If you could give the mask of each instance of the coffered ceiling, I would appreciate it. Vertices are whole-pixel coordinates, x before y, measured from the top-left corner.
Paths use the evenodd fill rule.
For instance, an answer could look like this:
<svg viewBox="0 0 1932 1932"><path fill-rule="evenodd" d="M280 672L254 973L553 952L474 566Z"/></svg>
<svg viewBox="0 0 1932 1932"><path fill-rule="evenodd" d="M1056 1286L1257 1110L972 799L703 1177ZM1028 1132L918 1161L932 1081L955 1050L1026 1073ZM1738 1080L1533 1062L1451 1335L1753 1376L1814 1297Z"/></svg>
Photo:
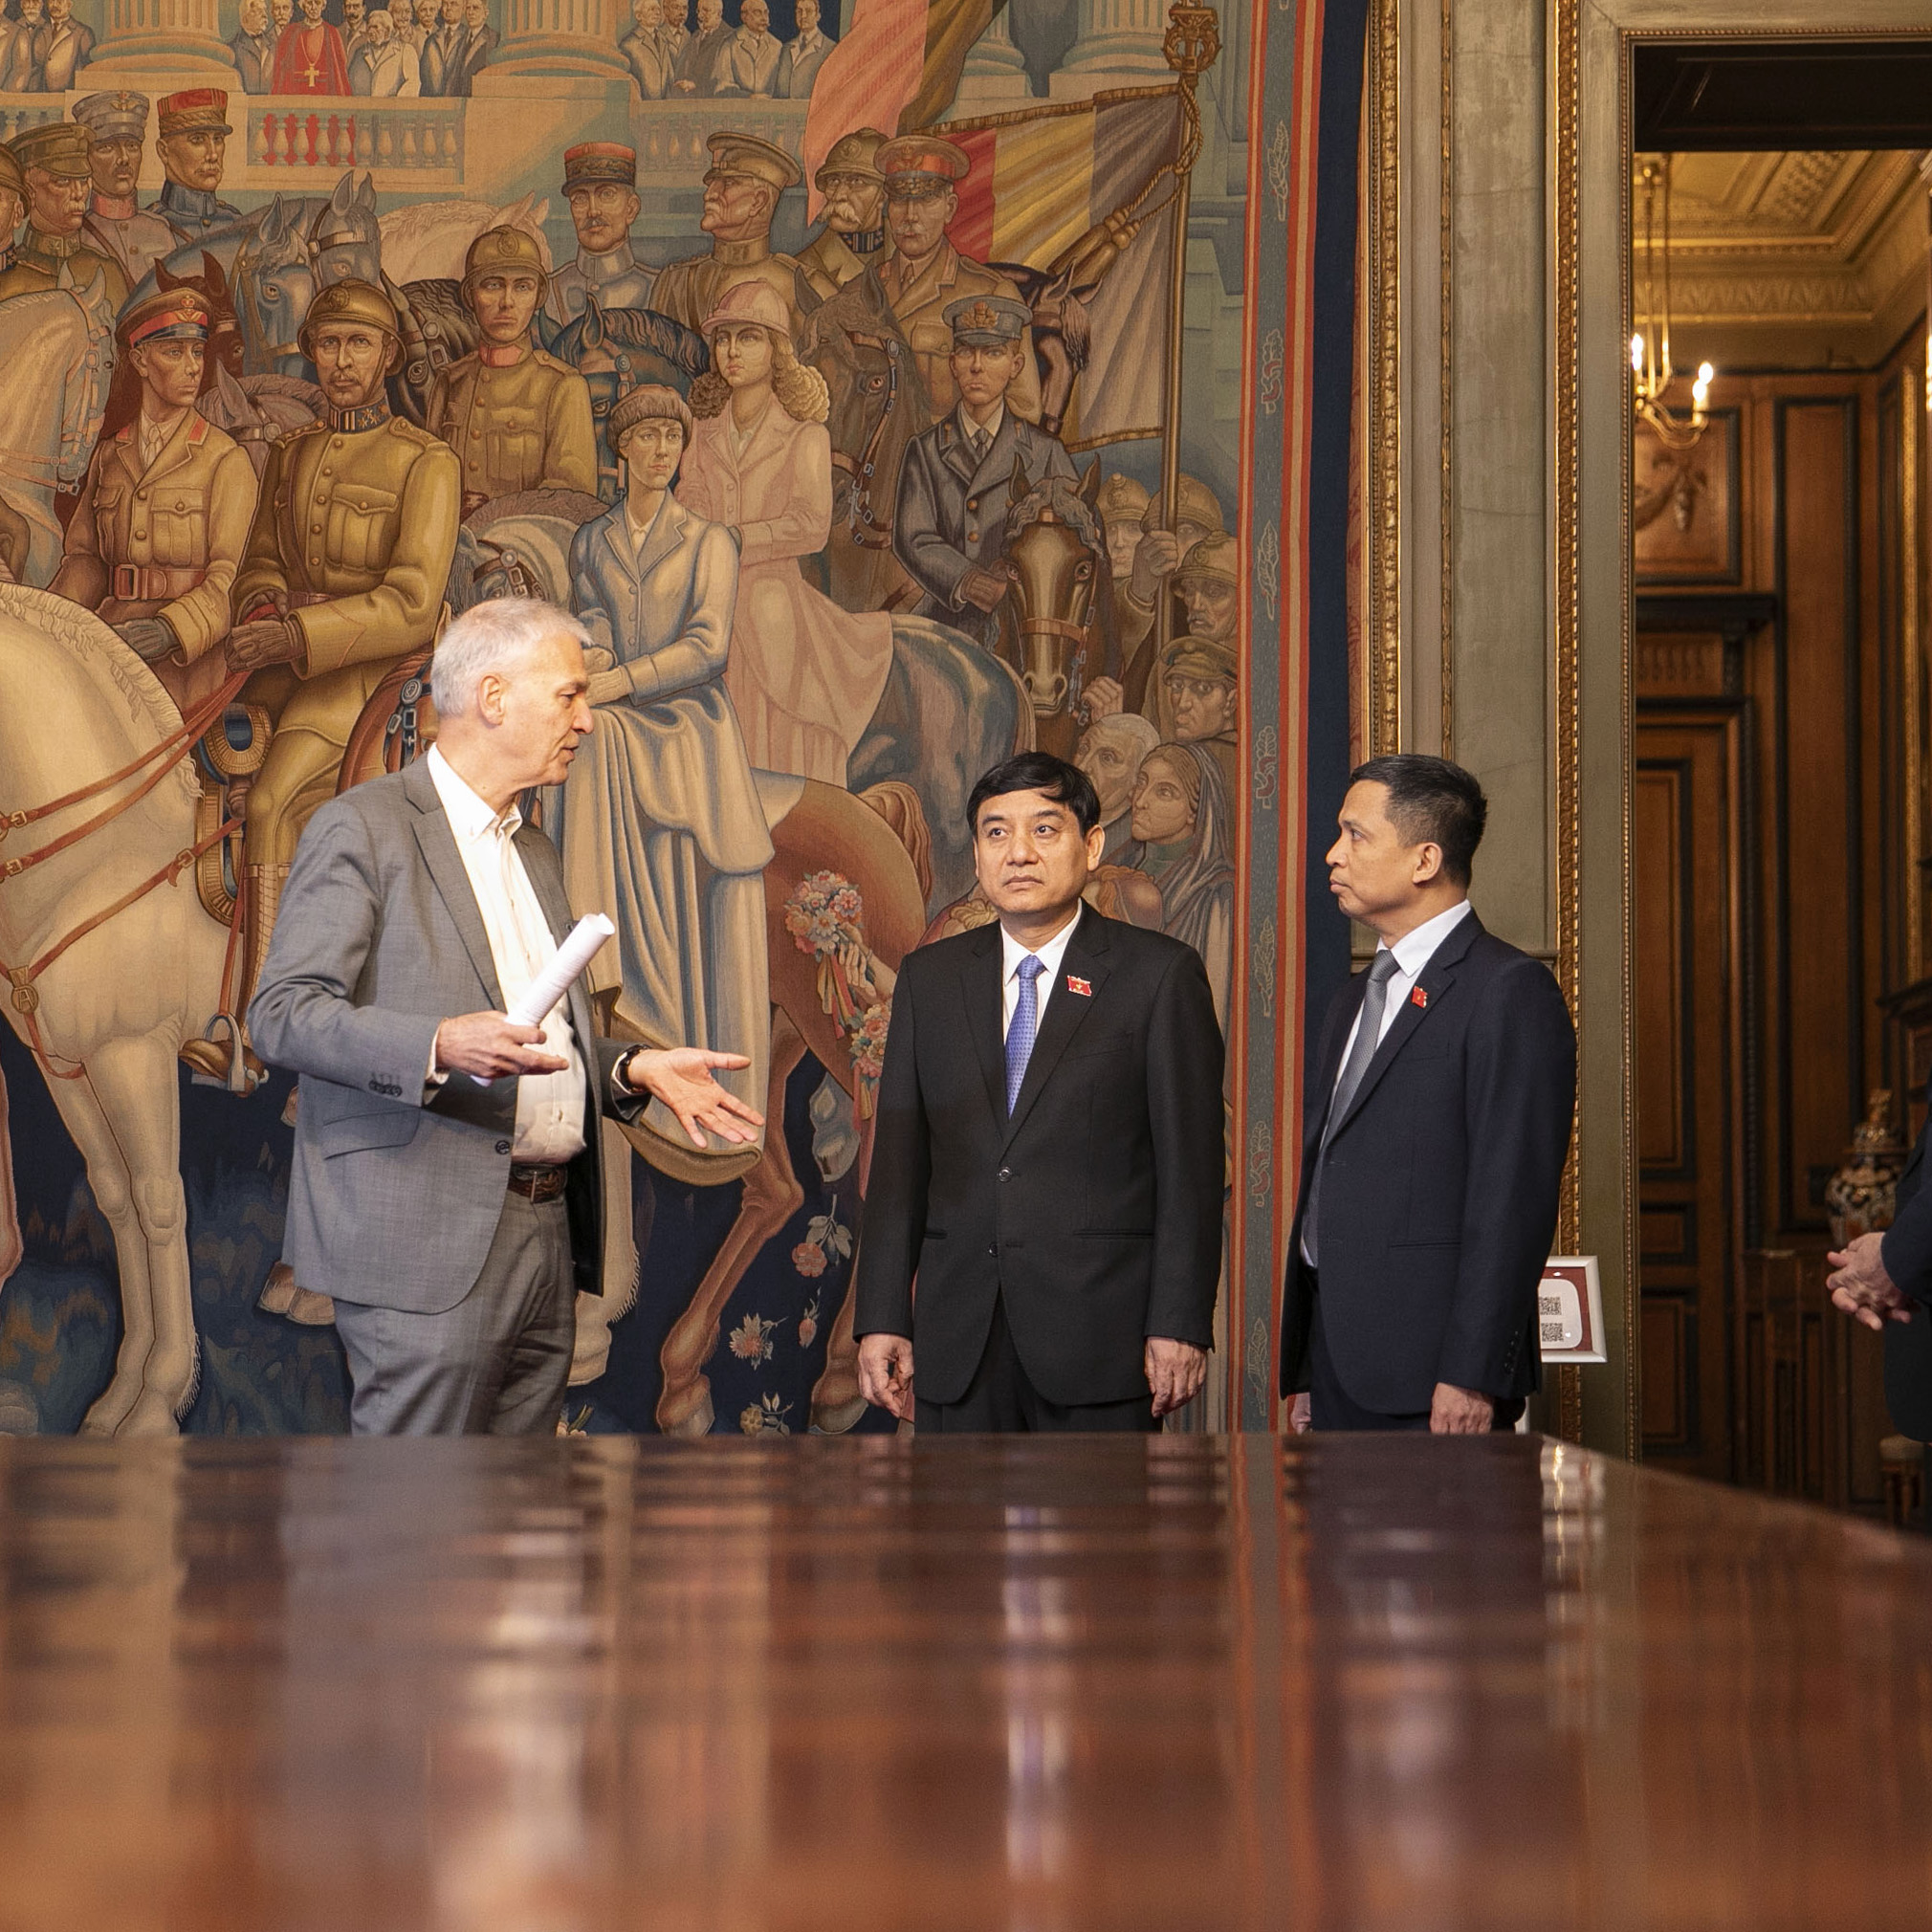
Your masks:
<svg viewBox="0 0 1932 1932"><path fill-rule="evenodd" d="M1680 153L1673 163L1671 216L1673 361L1681 371L1707 358L1722 369L1862 366L1879 362L1926 307L1928 193L1913 151ZM1633 300L1640 318L1645 310L1641 166L1654 157L1638 155L1633 186Z"/></svg>

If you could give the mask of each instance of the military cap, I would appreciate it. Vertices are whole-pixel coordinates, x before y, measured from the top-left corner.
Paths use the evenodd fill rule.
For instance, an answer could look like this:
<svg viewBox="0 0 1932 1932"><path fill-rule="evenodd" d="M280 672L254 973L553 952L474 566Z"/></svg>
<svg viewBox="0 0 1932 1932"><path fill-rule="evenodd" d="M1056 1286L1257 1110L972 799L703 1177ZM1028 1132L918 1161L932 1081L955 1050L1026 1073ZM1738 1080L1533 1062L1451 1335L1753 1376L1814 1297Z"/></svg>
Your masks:
<svg viewBox="0 0 1932 1932"><path fill-rule="evenodd" d="M533 272L538 278L539 297L548 285L548 274L536 239L525 231L506 226L486 230L474 239L467 252L462 286L466 291L489 273Z"/></svg>
<svg viewBox="0 0 1932 1932"><path fill-rule="evenodd" d="M1108 474L1101 484L1096 507L1100 516L1109 524L1140 521L1151 500L1149 490L1120 472Z"/></svg>
<svg viewBox="0 0 1932 1932"><path fill-rule="evenodd" d="M1162 658L1163 674L1204 679L1218 679L1235 682L1238 677L1238 659L1234 645L1201 635L1190 634L1169 647Z"/></svg>
<svg viewBox="0 0 1932 1932"><path fill-rule="evenodd" d="M895 199L908 200L929 198L945 192L970 172L971 161L965 151L951 142L929 135L910 135L888 142L877 150L875 164L886 178L889 194Z"/></svg>
<svg viewBox="0 0 1932 1932"><path fill-rule="evenodd" d="M354 322L377 329L400 341L400 327L394 307L382 290L364 281L345 279L327 284L311 301L297 340L306 355L314 332L325 324Z"/></svg>
<svg viewBox="0 0 1932 1932"><path fill-rule="evenodd" d="M210 326L210 311L206 297L197 290L180 287L149 296L127 309L118 324L118 334L128 347L158 340L206 340Z"/></svg>
<svg viewBox="0 0 1932 1932"><path fill-rule="evenodd" d="M140 140L143 136L149 110L149 99L144 94L125 91L94 93L77 101L72 110L74 121L86 128L92 141L99 143L130 139Z"/></svg>
<svg viewBox="0 0 1932 1932"><path fill-rule="evenodd" d="M757 137L732 131L714 132L706 142L714 160L708 176L749 176L768 183L781 191L798 184L803 176L800 165L784 150Z"/></svg>
<svg viewBox="0 0 1932 1932"><path fill-rule="evenodd" d="M227 134L232 131L227 120L228 95L224 90L210 87L185 90L161 98L157 110L159 135L163 137L188 132L216 132Z"/></svg>
<svg viewBox="0 0 1932 1932"><path fill-rule="evenodd" d="M9 144L23 173L36 167L56 178L80 179L90 177L88 134L86 128L68 121L47 121L19 132Z"/></svg>
<svg viewBox="0 0 1932 1932"><path fill-rule="evenodd" d="M1195 477L1182 473L1176 478L1175 523L1189 522L1211 531L1219 531L1225 528L1223 514L1218 500L1207 487ZM1143 529L1162 528L1163 519L1160 513L1160 496L1152 496L1142 516Z"/></svg>
<svg viewBox="0 0 1932 1932"><path fill-rule="evenodd" d="M0 143L0 193L11 193L23 203L28 199L23 169L10 147ZM4 248L11 235L0 241L0 248Z"/></svg>
<svg viewBox="0 0 1932 1932"><path fill-rule="evenodd" d="M828 178L843 175L859 177L882 185L885 178L877 164L877 154L888 139L880 130L866 127L844 136L834 143L814 176L814 186L823 191Z"/></svg>
<svg viewBox="0 0 1932 1932"><path fill-rule="evenodd" d="M1032 322L1031 310L1022 302L996 296L973 296L947 304L942 317L951 331L955 347L1004 347L1018 342Z"/></svg>
<svg viewBox="0 0 1932 1932"><path fill-rule="evenodd" d="M755 324L791 340L791 318L784 299L771 284L757 277L749 277L734 283L722 292L710 315L705 318L700 333L708 340L715 328Z"/></svg>
<svg viewBox="0 0 1932 1932"><path fill-rule="evenodd" d="M1233 582L1239 582L1239 553L1235 538L1222 531L1215 530L1191 547L1173 574L1173 581L1176 585L1189 580L1218 580Z"/></svg>
<svg viewBox="0 0 1932 1932"><path fill-rule="evenodd" d="M687 448L694 436L694 421L689 406L673 388L662 384L640 384L625 394L613 407L607 420L605 433L611 449L621 453L625 435L639 423L654 419L675 420L681 424Z"/></svg>
<svg viewBox="0 0 1932 1932"><path fill-rule="evenodd" d="M593 187L605 183L616 183L634 189L636 179L636 155L634 149L622 143L599 141L583 143L566 149L563 157L565 172L563 190L566 194L578 187Z"/></svg>

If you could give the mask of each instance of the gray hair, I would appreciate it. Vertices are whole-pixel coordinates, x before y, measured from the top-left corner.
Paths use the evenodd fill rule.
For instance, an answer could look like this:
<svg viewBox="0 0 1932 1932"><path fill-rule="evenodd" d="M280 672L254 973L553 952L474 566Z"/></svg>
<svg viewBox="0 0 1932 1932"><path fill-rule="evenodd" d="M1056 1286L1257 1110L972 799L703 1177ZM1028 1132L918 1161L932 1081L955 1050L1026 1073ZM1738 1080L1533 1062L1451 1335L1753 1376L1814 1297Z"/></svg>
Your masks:
<svg viewBox="0 0 1932 1932"><path fill-rule="evenodd" d="M530 598L502 598L476 604L454 620L436 644L430 665L432 696L439 716L467 715L473 710L477 686L485 673L499 671L538 642L560 633L586 647L593 641L580 620L551 604Z"/></svg>
<svg viewBox="0 0 1932 1932"><path fill-rule="evenodd" d="M1092 737L1099 739L1112 737L1131 740L1131 754L1137 765L1159 741L1159 732L1151 721L1137 714L1122 712L1098 717L1087 729L1082 738Z"/></svg>

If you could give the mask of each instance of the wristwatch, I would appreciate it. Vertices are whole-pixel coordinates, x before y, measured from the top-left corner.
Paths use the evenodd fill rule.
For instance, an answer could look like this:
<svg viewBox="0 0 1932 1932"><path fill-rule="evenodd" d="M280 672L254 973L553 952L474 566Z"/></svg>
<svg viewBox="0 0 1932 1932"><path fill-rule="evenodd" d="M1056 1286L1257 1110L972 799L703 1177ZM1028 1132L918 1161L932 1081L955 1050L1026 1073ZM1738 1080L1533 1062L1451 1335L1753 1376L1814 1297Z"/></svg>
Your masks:
<svg viewBox="0 0 1932 1932"><path fill-rule="evenodd" d="M613 1065L612 1074L615 1081L622 1089L628 1092L635 1092L643 1090L633 1086L629 1077L630 1067L637 1056L648 1049L640 1043L627 1048Z"/></svg>

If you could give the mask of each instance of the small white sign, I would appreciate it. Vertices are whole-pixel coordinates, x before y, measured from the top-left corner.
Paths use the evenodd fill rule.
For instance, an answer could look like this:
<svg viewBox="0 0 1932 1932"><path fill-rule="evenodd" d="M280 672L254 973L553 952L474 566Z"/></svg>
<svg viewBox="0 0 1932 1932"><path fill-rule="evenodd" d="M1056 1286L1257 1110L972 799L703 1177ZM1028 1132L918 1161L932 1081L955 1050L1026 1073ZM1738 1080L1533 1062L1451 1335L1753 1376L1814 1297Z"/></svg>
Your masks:
<svg viewBox="0 0 1932 1932"><path fill-rule="evenodd" d="M1600 1284L1597 1257L1552 1257L1546 1264L1538 1292L1538 1321L1541 1356L1546 1363L1602 1363L1606 1361Z"/></svg>

